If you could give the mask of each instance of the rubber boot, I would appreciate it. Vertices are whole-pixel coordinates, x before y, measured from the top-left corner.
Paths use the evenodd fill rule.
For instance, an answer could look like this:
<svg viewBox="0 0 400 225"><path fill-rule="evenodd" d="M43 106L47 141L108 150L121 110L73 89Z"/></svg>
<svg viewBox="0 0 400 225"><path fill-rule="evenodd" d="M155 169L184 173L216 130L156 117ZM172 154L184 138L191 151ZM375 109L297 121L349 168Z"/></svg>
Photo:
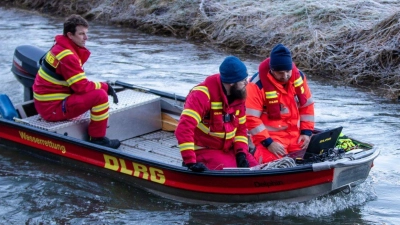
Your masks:
<svg viewBox="0 0 400 225"><path fill-rule="evenodd" d="M121 144L119 140L115 139L110 139L106 137L98 138L94 138L90 137L89 141L92 143L108 147L112 148L117 149L120 145Z"/></svg>

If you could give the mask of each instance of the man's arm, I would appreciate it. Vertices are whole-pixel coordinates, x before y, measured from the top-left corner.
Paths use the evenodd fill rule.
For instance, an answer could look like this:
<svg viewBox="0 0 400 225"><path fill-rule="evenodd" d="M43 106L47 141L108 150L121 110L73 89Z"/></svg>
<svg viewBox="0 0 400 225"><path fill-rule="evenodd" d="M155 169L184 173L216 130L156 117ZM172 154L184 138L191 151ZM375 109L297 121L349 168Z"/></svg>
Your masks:
<svg viewBox="0 0 400 225"><path fill-rule="evenodd" d="M262 121L261 116L263 112L264 100L264 96L263 89L260 89L257 85L253 83L249 83L246 88L247 88L246 111L247 120L246 125L249 132L252 137L254 144L256 145L261 142L268 142L267 145L272 144L272 139L271 139L268 131Z"/></svg>
<svg viewBox="0 0 400 225"><path fill-rule="evenodd" d="M306 76L303 73L303 82L304 92L307 99L307 101L304 105L299 107L300 123L300 130L302 135L304 135L311 136L312 132L314 129L315 122L314 121L314 101L312 97L312 94L307 82Z"/></svg>
<svg viewBox="0 0 400 225"><path fill-rule="evenodd" d="M190 94L187 96L185 104L184 109L181 114L179 122L175 131L175 133L184 163L189 164L196 163L196 156L194 150L194 140L195 130L197 126L202 120L209 107L209 101L207 95L201 91L197 90L192 90Z"/></svg>
<svg viewBox="0 0 400 225"><path fill-rule="evenodd" d="M59 73L61 73L71 89L76 93L85 93L97 89L102 89L108 92L108 87L107 83L103 82L97 82L89 81L86 76L85 72L82 67L76 55L72 54L66 56L61 60Z"/></svg>

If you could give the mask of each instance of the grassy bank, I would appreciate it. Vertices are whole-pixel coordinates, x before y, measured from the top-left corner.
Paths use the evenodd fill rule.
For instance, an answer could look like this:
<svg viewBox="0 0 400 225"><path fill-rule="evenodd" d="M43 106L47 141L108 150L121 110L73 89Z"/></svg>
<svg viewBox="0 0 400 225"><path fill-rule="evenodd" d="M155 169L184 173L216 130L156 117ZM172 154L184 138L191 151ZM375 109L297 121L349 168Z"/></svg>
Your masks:
<svg viewBox="0 0 400 225"><path fill-rule="evenodd" d="M399 46L400 24L400 2L396 0L357 0L353 1L343 0L288 0L284 1L270 0L222 0L218 1L204 0L62 0L55 1L36 0L3 0L0 4L16 7L34 9L44 13L63 17L72 13L77 13L84 16L89 20L94 20L110 24L116 24L130 27L154 34L165 34L195 40L207 41L218 46L262 57L268 56L271 49L276 43L283 43L291 49L296 63L303 71L313 75L344 82L344 84L367 87L388 98L397 99L400 94L400 50Z"/></svg>

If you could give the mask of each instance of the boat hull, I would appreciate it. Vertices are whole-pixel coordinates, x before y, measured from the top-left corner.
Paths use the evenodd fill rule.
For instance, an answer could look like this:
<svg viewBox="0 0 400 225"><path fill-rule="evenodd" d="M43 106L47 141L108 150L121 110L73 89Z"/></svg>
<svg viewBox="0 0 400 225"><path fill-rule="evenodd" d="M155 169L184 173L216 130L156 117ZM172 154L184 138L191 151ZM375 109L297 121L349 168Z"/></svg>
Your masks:
<svg viewBox="0 0 400 225"><path fill-rule="evenodd" d="M106 175L110 177L147 190L158 195L175 200L193 203L211 202L228 203L257 202L274 200L297 201L303 201L338 190L355 183L364 181L368 176L374 157L363 163L340 167L326 166L313 167L308 165L270 171L266 170L233 170L209 171L202 173L196 173L188 170L184 167L165 164L130 155L120 151L94 145L90 143L66 136L37 129L11 121L0 119L0 141L8 145L13 145L20 149L46 158L59 163Z"/></svg>

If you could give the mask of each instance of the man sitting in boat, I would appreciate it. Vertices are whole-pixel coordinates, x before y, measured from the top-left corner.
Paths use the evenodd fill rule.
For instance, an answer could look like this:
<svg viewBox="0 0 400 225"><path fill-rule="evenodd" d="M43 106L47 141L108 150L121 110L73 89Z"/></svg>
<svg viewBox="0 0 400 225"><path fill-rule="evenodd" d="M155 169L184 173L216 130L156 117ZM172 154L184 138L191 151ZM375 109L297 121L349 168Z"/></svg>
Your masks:
<svg viewBox="0 0 400 225"><path fill-rule="evenodd" d="M222 63L219 69L220 73L208 77L201 83L197 86L193 88L187 97L181 117L175 132L183 160L184 165L194 172L201 172L208 169L213 170L220 170L227 167L251 167L257 165L257 163L252 155L248 153L248 144L245 109L246 88L248 75L246 66L237 57L229 56Z"/></svg>
<svg viewBox="0 0 400 225"><path fill-rule="evenodd" d="M97 82L89 81L86 76L82 66L86 62L90 55L89 50L85 48L85 43L88 38L87 34L89 25L85 19L78 15L72 15L65 20L64 24L63 35L57 35L55 38L55 44L46 54L43 58L33 86L34 103L37 110L41 117L47 121L61 121L74 118L90 110L90 123L88 128L89 140L93 143L117 149L120 145L120 140L111 140L105 137L108 118L108 111L109 107L108 98L108 94L116 96L112 87L107 82ZM116 98L114 102L118 102Z"/></svg>
<svg viewBox="0 0 400 225"><path fill-rule="evenodd" d="M278 44L272 50L269 57L259 65L259 72L254 75L247 86L248 96L246 100L247 116L247 126L253 142L256 146L255 157L258 162L263 163L269 162L280 158L290 152L304 150L308 147L314 126L314 104L311 92L308 86L306 78L302 72L298 70L292 60L290 51L283 44Z"/></svg>

